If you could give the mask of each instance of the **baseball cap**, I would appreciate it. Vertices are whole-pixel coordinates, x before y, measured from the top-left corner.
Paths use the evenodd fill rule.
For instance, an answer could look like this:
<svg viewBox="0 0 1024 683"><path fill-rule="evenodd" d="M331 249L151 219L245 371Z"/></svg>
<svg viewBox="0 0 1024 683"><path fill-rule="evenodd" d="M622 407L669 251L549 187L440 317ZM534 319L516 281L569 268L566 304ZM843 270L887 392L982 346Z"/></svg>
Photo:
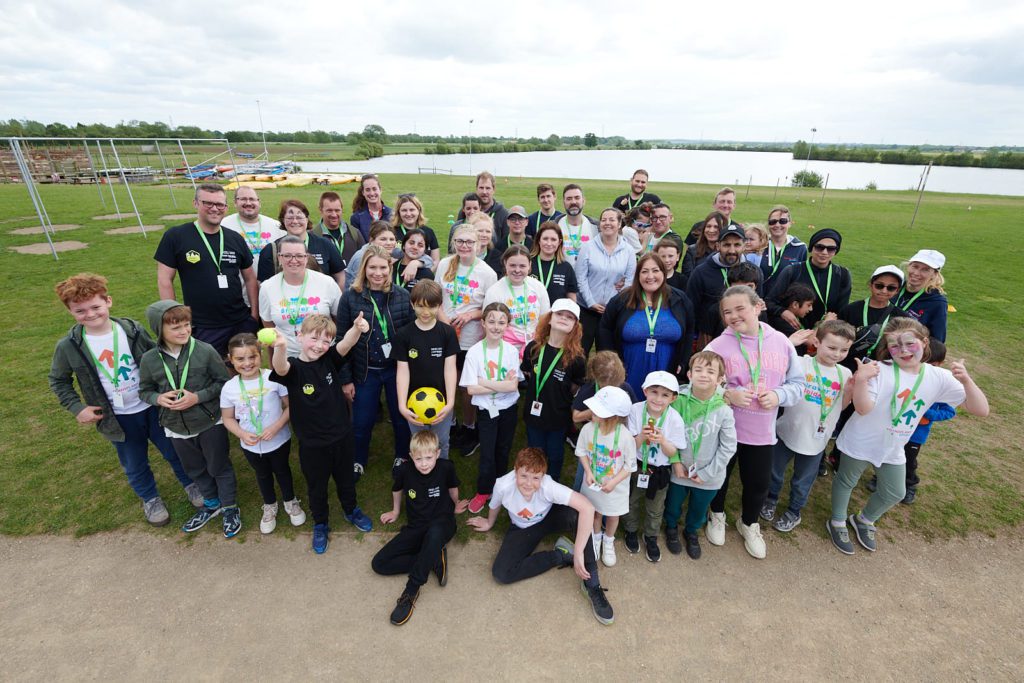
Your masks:
<svg viewBox="0 0 1024 683"><path fill-rule="evenodd" d="M622 417L628 417L632 405L628 395L625 391L618 387L611 386L601 388L594 396L584 401L584 405L591 410L596 417L607 418L615 416Z"/></svg>
<svg viewBox="0 0 1024 683"><path fill-rule="evenodd" d="M745 237L745 231L739 225L731 224L721 231L718 240L721 241L726 237L732 235L736 236L742 241Z"/></svg>
<svg viewBox="0 0 1024 683"><path fill-rule="evenodd" d="M523 207L519 205L514 205L508 212L508 216L510 217L514 215L524 218L528 218L528 215Z"/></svg>
<svg viewBox="0 0 1024 683"><path fill-rule="evenodd" d="M555 301L551 308L551 312L552 314L559 311L566 311L572 313L578 320L581 312L579 305L570 299L566 298L562 298Z"/></svg>
<svg viewBox="0 0 1024 683"><path fill-rule="evenodd" d="M675 393L679 393L679 386L677 378L672 374L666 371L655 371L648 374L641 388L646 389L652 386L658 386L666 388Z"/></svg>
<svg viewBox="0 0 1024 683"><path fill-rule="evenodd" d="M902 283L904 280L904 276L902 270L895 265L889 264L877 268L872 274L870 281L874 281L878 277L885 274L889 274L894 276Z"/></svg>
<svg viewBox="0 0 1024 683"><path fill-rule="evenodd" d="M929 249L924 249L918 251L914 256L909 259L910 262L917 262L922 263L939 271L945 265L945 257L940 251Z"/></svg>

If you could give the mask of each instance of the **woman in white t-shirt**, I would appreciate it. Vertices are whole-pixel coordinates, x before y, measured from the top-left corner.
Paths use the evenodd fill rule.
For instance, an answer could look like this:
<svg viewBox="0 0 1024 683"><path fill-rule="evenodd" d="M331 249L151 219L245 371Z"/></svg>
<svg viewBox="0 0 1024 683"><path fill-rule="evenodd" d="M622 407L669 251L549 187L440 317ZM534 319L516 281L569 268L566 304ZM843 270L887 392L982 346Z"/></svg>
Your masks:
<svg viewBox="0 0 1024 683"><path fill-rule="evenodd" d="M296 356L300 353L300 345L296 336L304 319L311 314L323 314L333 318L337 312L341 291L336 281L327 275L307 268L307 249L302 239L291 235L281 239L278 245L278 258L283 270L260 284L259 311L264 327L273 328L286 339L288 355Z"/></svg>
<svg viewBox="0 0 1024 683"><path fill-rule="evenodd" d="M488 289L484 301L484 306L497 302L503 303L511 313L510 324L505 328L504 339L516 347L520 359L527 342L533 338L540 317L550 309L550 302L546 288L537 279L529 277L531 268L529 250L520 245L513 245L504 252L502 258L506 275Z"/></svg>
<svg viewBox="0 0 1024 683"><path fill-rule="evenodd" d="M854 378L853 400L856 411L840 433L836 446L843 454L832 488L832 516L827 525L831 540L842 553L853 554L846 521L852 525L859 544L869 551L875 551L875 523L887 511L904 498L906 461L904 447L927 409L934 403L940 402L955 406L962 404L968 413L985 417L989 412L988 400L969 375L962 361L953 362L950 371L929 364L929 333L927 328L911 318L892 318L881 333L885 343L879 351L879 362L857 360L857 368ZM847 515L851 492L869 465L873 465L877 475L877 488L860 513Z"/></svg>

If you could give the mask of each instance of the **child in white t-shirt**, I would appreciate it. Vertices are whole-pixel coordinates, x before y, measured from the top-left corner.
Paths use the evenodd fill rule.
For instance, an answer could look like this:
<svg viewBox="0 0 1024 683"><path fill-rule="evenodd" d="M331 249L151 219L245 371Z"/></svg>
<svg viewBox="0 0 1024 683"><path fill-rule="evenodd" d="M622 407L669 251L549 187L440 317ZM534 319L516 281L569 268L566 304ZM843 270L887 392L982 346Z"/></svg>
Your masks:
<svg viewBox="0 0 1024 683"><path fill-rule="evenodd" d="M226 382L220 392L220 404L224 425L228 431L238 437L244 455L255 471L257 484L264 502L260 530L265 534L273 532L276 527L278 504L274 484L275 476L281 489L285 509L293 526L304 524L306 516L294 494L293 479L288 459L291 445L287 388L270 379L270 370L261 369L260 345L252 333L243 333L234 336L227 342L228 360L238 374Z"/></svg>
<svg viewBox="0 0 1024 683"><path fill-rule="evenodd" d="M626 425L632 406L629 396L619 387L605 386L585 402L586 407L592 412L594 419L583 427L576 443L576 453L584 470L584 485L580 492L595 506L594 531L594 551L607 567L615 566L616 560L614 543L619 517L629 512L629 475L636 470L636 444Z"/></svg>
<svg viewBox="0 0 1024 683"><path fill-rule="evenodd" d="M929 336L928 329L912 318L892 318L881 333L885 343L879 351L880 362L856 360L857 368L854 378L853 401L856 411L840 433L836 446L843 454L832 488L832 516L826 527L835 546L844 554L853 554L846 521L853 525L858 542L868 551L875 551L875 522L905 496L905 476L906 462L904 447L926 411L933 403L940 402L955 406L962 403L967 412L984 417L989 411L987 398L970 377L962 360L951 364L952 372L928 364ZM850 494L868 465L874 465L877 476L877 488L860 513L847 516Z"/></svg>
<svg viewBox="0 0 1024 683"><path fill-rule="evenodd" d="M613 622L613 611L600 584L591 531L593 525L594 507L584 496L555 481L547 473L547 462L543 449L526 447L517 453L514 470L496 480L487 517L471 517L466 523L481 533L492 529L502 507L508 511L511 523L492 567L492 574L499 583L506 584L534 577L556 567L573 566L591 602L593 613L599 622L606 625ZM553 550L533 552L546 535L575 528L575 544L563 536L558 538Z"/></svg>
<svg viewBox="0 0 1024 683"><path fill-rule="evenodd" d="M484 306L494 302L504 303L511 312L510 322L505 331L504 339L514 345L521 356L527 342L533 338L540 317L551 309L547 290L539 280L529 277L531 266L529 251L521 245L513 245L504 252L502 259L506 275L488 289L484 301Z"/></svg>
<svg viewBox="0 0 1024 683"><path fill-rule="evenodd" d="M629 419L629 430L635 439L637 450L637 468L631 478L629 511L624 520L626 549L631 553L639 553L639 538L641 507L645 508L643 530L646 558L653 563L661 560L661 553L657 541L665 508L665 502L671 474L670 458L687 445L685 424L679 414L670 406L679 393L678 379L667 371L656 371L648 374L642 386L647 401L633 404Z"/></svg>
<svg viewBox="0 0 1024 683"><path fill-rule="evenodd" d="M855 330L850 324L840 320L828 320L820 323L816 329L817 350L815 356L800 356L803 373L801 397L796 404L787 408L777 421L776 430L778 441L774 446L771 480L767 497L759 516L781 533L792 531L801 521L801 513L817 475L824 451L842 412L852 400L851 371L839 364L845 359L855 338ZM780 516L775 514L786 471L790 460L793 464L788 507Z"/></svg>

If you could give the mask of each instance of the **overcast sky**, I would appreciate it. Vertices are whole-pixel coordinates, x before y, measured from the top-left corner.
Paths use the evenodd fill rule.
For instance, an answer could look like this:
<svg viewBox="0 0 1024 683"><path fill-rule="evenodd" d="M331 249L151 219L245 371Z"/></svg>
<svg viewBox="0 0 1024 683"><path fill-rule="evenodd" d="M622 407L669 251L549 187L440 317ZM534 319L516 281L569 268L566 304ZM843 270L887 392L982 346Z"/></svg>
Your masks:
<svg viewBox="0 0 1024 683"><path fill-rule="evenodd" d="M116 123L124 119L157 120L226 130L259 128L256 100L261 100L266 130L322 129L348 132L376 122L392 133L454 134L480 135L620 134L630 138L673 138L787 141L809 138L815 126L817 141L1002 145L1024 145L1024 5L1020 2L962 2L897 0L832 3L741 2L667 3L523 1L375 2L255 2L0 0L0 118Z"/></svg>

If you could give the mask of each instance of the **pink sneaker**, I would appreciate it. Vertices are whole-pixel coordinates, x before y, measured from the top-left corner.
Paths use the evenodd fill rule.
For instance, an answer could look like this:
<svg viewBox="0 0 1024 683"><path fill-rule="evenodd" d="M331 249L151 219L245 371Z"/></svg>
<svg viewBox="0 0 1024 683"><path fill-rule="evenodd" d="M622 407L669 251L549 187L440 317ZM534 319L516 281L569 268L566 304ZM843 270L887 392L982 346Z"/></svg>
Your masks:
<svg viewBox="0 0 1024 683"><path fill-rule="evenodd" d="M476 514L481 512L487 504L491 496L488 494L480 494L478 493L470 502L468 506L468 511L471 513Z"/></svg>

